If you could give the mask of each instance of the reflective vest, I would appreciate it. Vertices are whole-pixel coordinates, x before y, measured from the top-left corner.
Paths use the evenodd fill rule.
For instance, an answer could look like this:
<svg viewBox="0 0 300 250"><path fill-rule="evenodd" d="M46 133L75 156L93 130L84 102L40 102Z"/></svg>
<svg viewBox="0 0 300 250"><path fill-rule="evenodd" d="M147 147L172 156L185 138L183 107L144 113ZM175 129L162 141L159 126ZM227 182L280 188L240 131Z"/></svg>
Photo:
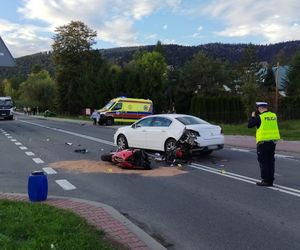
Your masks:
<svg viewBox="0 0 300 250"><path fill-rule="evenodd" d="M268 111L269 112L265 112L259 115L261 120L261 124L259 128L256 131L256 143L263 141L278 140L280 139L280 136L277 122L277 118L276 114Z"/></svg>

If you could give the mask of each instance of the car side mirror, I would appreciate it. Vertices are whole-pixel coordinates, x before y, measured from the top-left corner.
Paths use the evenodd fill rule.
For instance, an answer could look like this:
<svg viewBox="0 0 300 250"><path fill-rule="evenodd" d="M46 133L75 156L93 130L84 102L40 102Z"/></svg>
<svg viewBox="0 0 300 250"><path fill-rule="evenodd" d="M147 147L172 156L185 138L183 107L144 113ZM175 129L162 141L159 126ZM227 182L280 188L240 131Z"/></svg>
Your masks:
<svg viewBox="0 0 300 250"><path fill-rule="evenodd" d="M132 127L133 128L135 129L136 128L142 127L138 124L133 124Z"/></svg>

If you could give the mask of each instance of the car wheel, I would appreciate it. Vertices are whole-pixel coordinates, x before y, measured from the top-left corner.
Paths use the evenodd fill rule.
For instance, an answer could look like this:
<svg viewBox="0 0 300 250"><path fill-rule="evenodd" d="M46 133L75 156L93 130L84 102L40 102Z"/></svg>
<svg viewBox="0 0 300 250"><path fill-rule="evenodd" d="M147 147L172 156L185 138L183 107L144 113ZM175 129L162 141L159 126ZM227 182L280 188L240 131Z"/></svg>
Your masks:
<svg viewBox="0 0 300 250"><path fill-rule="evenodd" d="M117 145L119 149L123 150L128 148L128 143L126 137L123 135L119 135L117 139Z"/></svg>
<svg viewBox="0 0 300 250"><path fill-rule="evenodd" d="M165 143L165 152L167 152L173 150L175 148L176 140L172 138L168 139Z"/></svg>
<svg viewBox="0 0 300 250"><path fill-rule="evenodd" d="M106 125L109 126L110 126L114 124L114 122L113 118L109 117L108 117L106 121Z"/></svg>

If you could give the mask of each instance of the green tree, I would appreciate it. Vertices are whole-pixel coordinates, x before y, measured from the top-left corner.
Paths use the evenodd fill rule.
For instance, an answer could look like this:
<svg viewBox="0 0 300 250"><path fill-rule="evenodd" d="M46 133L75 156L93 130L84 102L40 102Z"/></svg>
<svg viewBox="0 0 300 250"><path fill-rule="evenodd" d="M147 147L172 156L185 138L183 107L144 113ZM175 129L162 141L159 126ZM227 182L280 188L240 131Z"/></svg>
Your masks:
<svg viewBox="0 0 300 250"><path fill-rule="evenodd" d="M9 79L4 79L2 82L3 95L5 96L9 96L13 98L14 99L18 98L17 97L17 91L13 86L13 85L12 81L8 80Z"/></svg>
<svg viewBox="0 0 300 250"><path fill-rule="evenodd" d="M287 92L289 96L300 96L300 51L298 51L294 56L292 60L290 65L290 69L287 75Z"/></svg>
<svg viewBox="0 0 300 250"><path fill-rule="evenodd" d="M83 105L85 97L84 95L86 86L90 82L86 82L87 77L84 71L88 67L87 63L93 63L87 60L93 57L90 57L92 46L95 42L96 32L86 26L83 22L77 21L72 21L67 25L58 27L55 31L54 42L52 45L54 62L57 67L56 78L58 94L58 107L60 111L69 113L76 114L84 107Z"/></svg>
<svg viewBox="0 0 300 250"><path fill-rule="evenodd" d="M257 63L258 59L255 47L254 45L250 43L244 49L242 53L240 62L242 66L242 67L246 68L245 67L249 70L249 68L255 68Z"/></svg>
<svg viewBox="0 0 300 250"><path fill-rule="evenodd" d="M26 81L21 84L19 89L20 95L20 100L23 105L35 107L39 107L40 110L52 109L54 108L55 92L55 85L54 81L50 76L48 72L44 70L42 70L37 73L31 73L28 77Z"/></svg>
<svg viewBox="0 0 300 250"><path fill-rule="evenodd" d="M209 95L214 95L219 92L220 88L223 84L227 84L229 81L229 75L228 64L224 63L219 60L210 58L201 51L194 55L193 59L189 61L184 65L183 70L183 76L184 86L187 92L194 94L206 96Z"/></svg>
<svg viewBox="0 0 300 250"><path fill-rule="evenodd" d="M164 55L164 51L163 47L162 42L158 40L154 49L154 51L155 51L163 55Z"/></svg>
<svg viewBox="0 0 300 250"><path fill-rule="evenodd" d="M241 89L242 89L243 97L242 95L242 100L245 107L245 111L248 118L250 116L251 112L255 110L255 102L259 100L260 92L261 94L259 87L256 83L255 79L254 78L251 80L249 80L244 83Z"/></svg>
<svg viewBox="0 0 300 250"><path fill-rule="evenodd" d="M167 107L167 101L164 95L166 89L167 73L167 66L164 57L159 53L155 51L151 52L147 52L139 56L131 65L131 69L135 69L135 73L133 72L132 76L138 76L138 82L131 82L135 86L136 92L136 97L144 98L148 98L152 100L154 104L154 108L156 112L160 112Z"/></svg>

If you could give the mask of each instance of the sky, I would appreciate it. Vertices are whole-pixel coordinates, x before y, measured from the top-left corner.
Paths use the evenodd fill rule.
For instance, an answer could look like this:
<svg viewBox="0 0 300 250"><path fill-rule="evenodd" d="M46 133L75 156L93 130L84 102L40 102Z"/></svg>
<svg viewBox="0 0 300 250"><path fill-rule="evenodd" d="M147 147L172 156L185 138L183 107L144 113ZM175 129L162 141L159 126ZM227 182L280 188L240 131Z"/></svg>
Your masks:
<svg viewBox="0 0 300 250"><path fill-rule="evenodd" d="M216 0L212 1L204 0L6 0L2 0L0 10L0 35L14 57L18 57L51 50L56 27L66 25L72 21L82 21L89 27L97 32L97 39L94 48L108 48L147 45L155 45L158 40L165 44L175 44L192 46L216 42L225 43L242 43L267 44L295 40L300 40L300 0L266 0L262 1L248 0Z"/></svg>

